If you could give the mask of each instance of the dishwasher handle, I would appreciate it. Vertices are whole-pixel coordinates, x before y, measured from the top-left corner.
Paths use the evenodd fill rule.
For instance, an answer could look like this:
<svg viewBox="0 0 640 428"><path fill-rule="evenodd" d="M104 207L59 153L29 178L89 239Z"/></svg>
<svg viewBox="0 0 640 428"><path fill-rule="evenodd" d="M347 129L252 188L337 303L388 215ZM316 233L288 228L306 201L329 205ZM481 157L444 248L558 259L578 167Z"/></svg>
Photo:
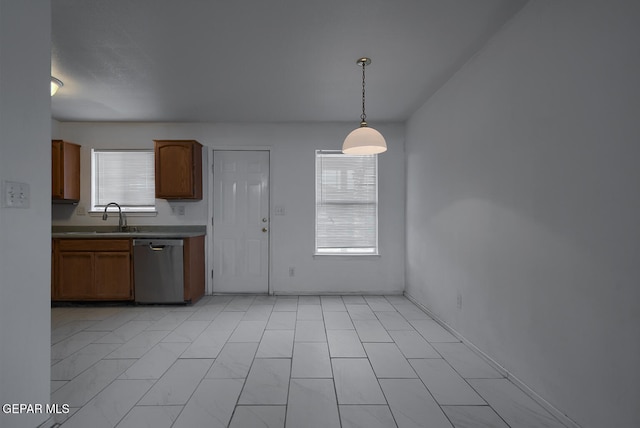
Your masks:
<svg viewBox="0 0 640 428"><path fill-rule="evenodd" d="M144 246L148 248L153 251L163 251L166 247L170 247L183 246L183 239L133 239L133 246L135 247Z"/></svg>

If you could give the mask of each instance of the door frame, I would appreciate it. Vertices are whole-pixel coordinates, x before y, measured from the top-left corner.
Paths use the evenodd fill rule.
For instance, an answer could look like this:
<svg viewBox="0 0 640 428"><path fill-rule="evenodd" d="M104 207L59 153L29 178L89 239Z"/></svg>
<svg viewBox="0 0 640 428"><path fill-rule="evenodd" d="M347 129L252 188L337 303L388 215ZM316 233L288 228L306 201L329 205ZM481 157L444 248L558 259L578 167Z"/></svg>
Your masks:
<svg viewBox="0 0 640 428"><path fill-rule="evenodd" d="M213 177L214 156L216 151L265 151L269 153L269 172L268 176L269 188L268 205L269 203L269 231L267 277L267 291L268 295L273 295L271 276L272 268L272 234L273 230L272 225L272 199L273 191L272 178L273 150L272 146L256 146L242 145L238 146L230 145L213 145L207 147L208 160L207 164L207 177L208 217L206 229L207 236L206 243L207 254L206 255L207 262L206 285L205 295L212 295L214 291L213 288L213 268L214 264L213 243L213 206L214 202L213 193L214 188Z"/></svg>

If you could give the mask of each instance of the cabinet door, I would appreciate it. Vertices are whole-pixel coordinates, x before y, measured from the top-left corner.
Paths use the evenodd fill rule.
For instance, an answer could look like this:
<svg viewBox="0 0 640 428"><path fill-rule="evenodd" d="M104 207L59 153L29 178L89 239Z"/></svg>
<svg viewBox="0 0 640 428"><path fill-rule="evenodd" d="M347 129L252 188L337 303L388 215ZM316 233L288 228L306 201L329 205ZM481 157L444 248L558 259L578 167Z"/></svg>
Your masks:
<svg viewBox="0 0 640 428"><path fill-rule="evenodd" d="M205 293L205 263L204 258L205 254L204 245L204 236L184 238L184 300L195 304Z"/></svg>
<svg viewBox="0 0 640 428"><path fill-rule="evenodd" d="M202 146L196 141L155 140L155 186L156 198L173 199L202 199Z"/></svg>
<svg viewBox="0 0 640 428"><path fill-rule="evenodd" d="M56 140L52 142L52 199L60 199L64 198L63 166L63 154L62 141Z"/></svg>
<svg viewBox="0 0 640 428"><path fill-rule="evenodd" d="M130 252L96 252L94 255L95 298L102 300L128 300L132 298L131 264Z"/></svg>
<svg viewBox="0 0 640 428"><path fill-rule="evenodd" d="M52 200L60 202L73 202L80 200L80 146L76 144L71 143L60 140L52 140Z"/></svg>
<svg viewBox="0 0 640 428"><path fill-rule="evenodd" d="M58 258L57 271L57 290L55 298L62 300L85 300L94 298L93 272L93 253L87 252L60 252Z"/></svg>

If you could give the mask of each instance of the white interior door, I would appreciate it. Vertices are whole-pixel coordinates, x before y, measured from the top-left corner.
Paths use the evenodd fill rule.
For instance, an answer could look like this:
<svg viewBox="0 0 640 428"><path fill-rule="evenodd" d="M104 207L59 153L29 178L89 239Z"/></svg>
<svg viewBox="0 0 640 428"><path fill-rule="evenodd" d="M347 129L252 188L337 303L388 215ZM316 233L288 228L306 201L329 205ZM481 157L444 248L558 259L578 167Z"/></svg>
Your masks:
<svg viewBox="0 0 640 428"><path fill-rule="evenodd" d="M269 151L239 151L215 150L213 159L213 293L268 293L269 237Z"/></svg>

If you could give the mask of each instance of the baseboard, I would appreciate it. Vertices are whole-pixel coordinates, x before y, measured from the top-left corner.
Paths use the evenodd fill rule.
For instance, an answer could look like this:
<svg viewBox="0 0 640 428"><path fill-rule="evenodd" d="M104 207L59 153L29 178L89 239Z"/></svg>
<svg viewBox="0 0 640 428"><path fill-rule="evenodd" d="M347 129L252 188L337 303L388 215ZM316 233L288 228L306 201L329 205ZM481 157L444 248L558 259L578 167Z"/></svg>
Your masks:
<svg viewBox="0 0 640 428"><path fill-rule="evenodd" d="M572 428L580 428L579 425L565 414L543 398L527 385L467 339L437 316L430 310L407 292L403 293L407 298L446 330L457 338L491 366L535 401L556 418L560 422L567 427Z"/></svg>
<svg viewBox="0 0 640 428"><path fill-rule="evenodd" d="M387 292L382 293L380 292L368 292L364 291L348 292L296 292L280 291L276 291L271 294L277 296L343 296L355 295L370 296L403 296L403 291Z"/></svg>
<svg viewBox="0 0 640 428"><path fill-rule="evenodd" d="M54 416L50 416L50 417L39 425L38 424L37 428L56 428L61 426L60 423L56 422Z"/></svg>
<svg viewBox="0 0 640 428"><path fill-rule="evenodd" d="M382 292L367 292L363 291L357 292L299 292L277 291L273 291L268 294L266 293L219 293L205 294L205 296L248 296L252 295L259 296L344 296L354 295L371 296L403 296L403 291Z"/></svg>

